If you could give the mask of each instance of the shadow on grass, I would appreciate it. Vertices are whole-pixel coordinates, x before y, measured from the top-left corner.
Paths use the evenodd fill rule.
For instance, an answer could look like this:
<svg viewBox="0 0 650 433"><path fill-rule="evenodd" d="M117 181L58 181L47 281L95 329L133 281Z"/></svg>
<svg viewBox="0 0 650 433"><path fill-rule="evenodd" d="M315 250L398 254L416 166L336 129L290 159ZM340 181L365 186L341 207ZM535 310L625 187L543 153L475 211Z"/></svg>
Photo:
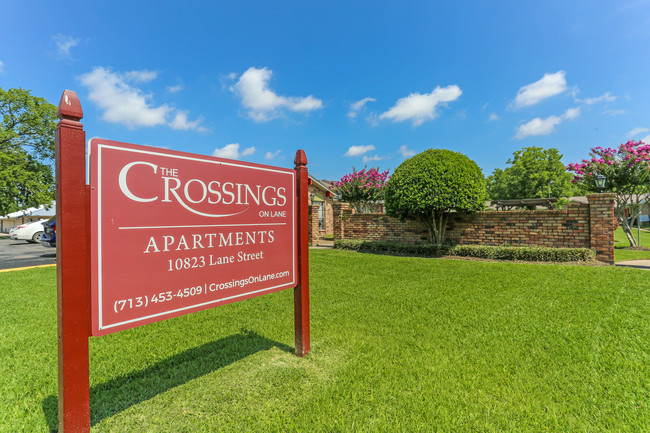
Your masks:
<svg viewBox="0 0 650 433"><path fill-rule="evenodd" d="M190 349L161 361L144 370L136 371L90 388L90 408L91 426L130 407L152 398L159 394L199 377L212 372L256 353L276 347L288 353L294 353L294 348L269 339L251 331L242 330L239 334L234 335ZM43 400L42 407L50 432L58 431L58 398L54 394Z"/></svg>

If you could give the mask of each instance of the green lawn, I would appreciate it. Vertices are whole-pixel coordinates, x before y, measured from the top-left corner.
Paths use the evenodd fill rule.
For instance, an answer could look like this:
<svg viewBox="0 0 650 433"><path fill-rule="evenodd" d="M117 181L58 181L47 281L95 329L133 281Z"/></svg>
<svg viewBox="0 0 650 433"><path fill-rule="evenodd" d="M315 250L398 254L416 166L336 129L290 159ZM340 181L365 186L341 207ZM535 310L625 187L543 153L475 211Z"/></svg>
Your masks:
<svg viewBox="0 0 650 433"><path fill-rule="evenodd" d="M293 356L293 296L288 290L91 340L91 404L92 430L98 432L553 432L650 432L650 288L647 271L624 268L519 264L394 257L333 250L311 250L312 353L304 359ZM0 274L0 432L48 432L56 426L56 297L54 267Z"/></svg>
<svg viewBox="0 0 650 433"><path fill-rule="evenodd" d="M615 261L617 262L629 260L650 260L650 251L640 251L627 249L630 245L629 241L620 226L615 232ZM644 247L650 248L650 233L642 230L640 234L641 241L640 245ZM638 240L638 232L636 228L633 229L634 238Z"/></svg>

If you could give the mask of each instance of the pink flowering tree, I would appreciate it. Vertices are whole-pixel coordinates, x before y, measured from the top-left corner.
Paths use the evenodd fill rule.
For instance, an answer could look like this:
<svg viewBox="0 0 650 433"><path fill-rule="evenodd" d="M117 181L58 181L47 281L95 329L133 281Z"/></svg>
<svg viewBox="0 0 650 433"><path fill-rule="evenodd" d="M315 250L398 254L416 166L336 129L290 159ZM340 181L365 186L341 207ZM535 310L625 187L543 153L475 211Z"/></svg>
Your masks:
<svg viewBox="0 0 650 433"><path fill-rule="evenodd" d="M628 209L633 219L638 217L650 196L650 145L640 141L629 141L620 145L617 149L597 147L591 149L590 159L583 159L581 163L568 164L567 170L573 172L574 176L573 182L578 184L588 191L596 191L595 177L601 175L606 177L605 191L616 193L615 214L620 225L626 234L631 246L637 246L624 210Z"/></svg>
<svg viewBox="0 0 650 433"><path fill-rule="evenodd" d="M339 196L340 200L351 204L356 211L362 213L367 213L372 211L372 205L384 201L384 191L388 176L389 171L380 172L375 168L367 169L365 168L359 171L353 168L353 172L342 177L340 181L331 183L330 189Z"/></svg>

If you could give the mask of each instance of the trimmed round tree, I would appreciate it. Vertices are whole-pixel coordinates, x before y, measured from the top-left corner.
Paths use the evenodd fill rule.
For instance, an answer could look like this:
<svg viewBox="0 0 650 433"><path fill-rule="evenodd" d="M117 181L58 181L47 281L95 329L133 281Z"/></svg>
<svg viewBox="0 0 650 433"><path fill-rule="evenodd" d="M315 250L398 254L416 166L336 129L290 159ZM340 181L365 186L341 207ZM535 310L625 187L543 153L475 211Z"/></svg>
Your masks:
<svg viewBox="0 0 650 433"><path fill-rule="evenodd" d="M444 238L448 215L452 211L467 213L472 213L482 209L486 198L485 180L481 170L476 163L461 153L442 149L429 149L406 160L396 169L387 184L385 191L385 201L387 214L395 217L420 220L428 228L430 242L441 246Z"/></svg>

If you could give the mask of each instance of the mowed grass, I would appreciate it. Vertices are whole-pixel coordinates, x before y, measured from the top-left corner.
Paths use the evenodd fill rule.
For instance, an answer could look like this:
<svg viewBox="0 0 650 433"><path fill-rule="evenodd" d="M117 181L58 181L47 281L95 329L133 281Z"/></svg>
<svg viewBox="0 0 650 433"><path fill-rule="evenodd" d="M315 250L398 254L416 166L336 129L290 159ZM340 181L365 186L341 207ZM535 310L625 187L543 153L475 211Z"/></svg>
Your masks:
<svg viewBox="0 0 650 433"><path fill-rule="evenodd" d="M90 374L92 431L101 432L543 432L650 432L650 297L647 271L621 268L539 265L393 257L332 250L311 250L311 288L312 352L305 359L293 356L293 302L292 289L91 340ZM56 426L57 353L55 269L50 268L0 274L0 432L49 431Z"/></svg>
<svg viewBox="0 0 650 433"><path fill-rule="evenodd" d="M631 260L650 260L650 251L634 250L627 249L630 245L630 243L622 228L618 227L615 232L615 262ZM640 245L643 247L650 248L650 232L642 230L640 232ZM635 226L632 230L634 237L638 241L638 237L639 233Z"/></svg>

